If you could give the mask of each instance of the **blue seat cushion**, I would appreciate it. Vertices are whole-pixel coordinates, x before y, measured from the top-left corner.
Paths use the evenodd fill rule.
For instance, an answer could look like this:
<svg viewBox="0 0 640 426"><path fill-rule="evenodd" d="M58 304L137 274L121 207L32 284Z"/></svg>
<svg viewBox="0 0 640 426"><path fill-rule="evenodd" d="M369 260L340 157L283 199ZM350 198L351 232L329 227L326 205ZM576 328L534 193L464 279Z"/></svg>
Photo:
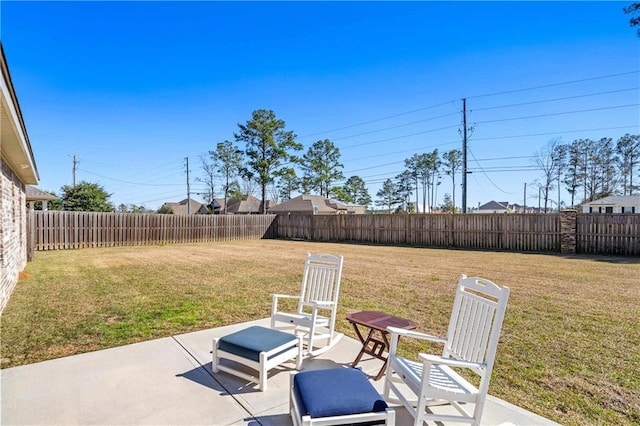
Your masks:
<svg viewBox="0 0 640 426"><path fill-rule="evenodd" d="M247 328L220 338L218 346L219 349L253 361L260 361L260 352L268 352L275 348L298 339L295 335L259 326L252 326Z"/></svg>
<svg viewBox="0 0 640 426"><path fill-rule="evenodd" d="M328 417L384 411L388 406L381 396L370 383L362 371L351 368L333 368L335 369L315 370L302 372L294 375L294 393L298 399L301 411L313 418Z"/></svg>

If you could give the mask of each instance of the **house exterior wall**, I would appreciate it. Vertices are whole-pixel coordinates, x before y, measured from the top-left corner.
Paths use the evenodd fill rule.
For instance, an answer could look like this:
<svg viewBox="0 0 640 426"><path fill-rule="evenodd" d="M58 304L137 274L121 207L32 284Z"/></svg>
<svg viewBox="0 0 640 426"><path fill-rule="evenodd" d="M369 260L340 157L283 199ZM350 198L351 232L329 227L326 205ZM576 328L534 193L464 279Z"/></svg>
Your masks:
<svg viewBox="0 0 640 426"><path fill-rule="evenodd" d="M26 230L26 187L3 161L0 191L0 297L0 313L4 308L11 293L17 283L19 276L19 272L23 270L27 263Z"/></svg>
<svg viewBox="0 0 640 426"><path fill-rule="evenodd" d="M583 213L592 213L596 214L601 213L640 213L640 205L615 205L593 205L589 206L587 205L583 206Z"/></svg>

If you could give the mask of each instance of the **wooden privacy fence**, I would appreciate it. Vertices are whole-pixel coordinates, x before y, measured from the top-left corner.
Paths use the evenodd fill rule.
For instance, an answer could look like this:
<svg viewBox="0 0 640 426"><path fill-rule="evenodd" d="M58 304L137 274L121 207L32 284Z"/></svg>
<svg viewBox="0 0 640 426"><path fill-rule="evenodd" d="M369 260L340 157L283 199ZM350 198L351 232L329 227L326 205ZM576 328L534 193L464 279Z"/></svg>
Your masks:
<svg viewBox="0 0 640 426"><path fill-rule="evenodd" d="M30 242L28 246L36 250L72 249L79 248L203 242L212 241L269 238L276 238L277 234L274 227L275 215L195 215L189 216L157 214L46 211L31 211L29 215L28 233Z"/></svg>
<svg viewBox="0 0 640 426"><path fill-rule="evenodd" d="M610 254L634 256L640 256L640 214L582 214L577 216L576 227L576 252L588 254Z"/></svg>
<svg viewBox="0 0 640 426"><path fill-rule="evenodd" d="M184 243L246 239L277 238L302 239L316 241L344 241L383 244L518 251L627 255L640 257L640 214L578 214L574 211L564 211L558 214L494 214L330 215L200 215L187 216L151 214L32 211L29 215L28 240L29 258L33 257L33 250L46 250L135 245Z"/></svg>
<svg viewBox="0 0 640 426"><path fill-rule="evenodd" d="M553 214L478 214L354 215L320 216L278 215L277 226L279 237L307 239L321 241L348 241L385 244L402 244L420 246L506 250L522 252L551 252L640 256L640 214L579 214L575 211L568 210Z"/></svg>
<svg viewBox="0 0 640 426"><path fill-rule="evenodd" d="M550 214L414 214L405 215L385 214L383 215L344 215L322 216L279 215L277 221L278 236L282 238L297 238L321 241L350 241L383 244L401 244L423 246L510 250L515 251L561 252L561 233L559 216Z"/></svg>

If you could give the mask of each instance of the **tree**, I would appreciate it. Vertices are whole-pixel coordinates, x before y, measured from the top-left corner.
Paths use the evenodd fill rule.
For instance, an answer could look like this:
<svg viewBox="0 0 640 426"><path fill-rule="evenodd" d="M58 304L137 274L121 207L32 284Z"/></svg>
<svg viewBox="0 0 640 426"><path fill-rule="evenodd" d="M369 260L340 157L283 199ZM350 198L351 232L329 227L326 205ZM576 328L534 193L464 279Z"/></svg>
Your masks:
<svg viewBox="0 0 640 426"><path fill-rule="evenodd" d="M207 192L203 195L204 201L208 204L212 204L214 200L215 196L216 172L216 168L214 160L212 155L212 151L209 151L209 158L201 157L201 168L204 173L204 178L197 177L195 181L201 182L205 184Z"/></svg>
<svg viewBox="0 0 640 426"><path fill-rule="evenodd" d="M364 180L358 176L350 176L347 180L342 188L341 195L337 199L344 202L367 206L371 204L371 198L365 184Z"/></svg>
<svg viewBox="0 0 640 426"><path fill-rule="evenodd" d="M409 169L416 182L416 191L419 183L422 188L423 212L427 212L427 204L431 210L434 204L435 185L439 184L436 178L438 174L440 163L438 156L438 150L436 149L430 153L416 154L408 160L405 160L405 165L409 164Z"/></svg>
<svg viewBox="0 0 640 426"><path fill-rule="evenodd" d="M633 15L630 19L630 26L640 26L640 3L635 2L628 6L623 9L624 13L628 14ZM640 29L638 29L637 32L638 37L640 37Z"/></svg>
<svg viewBox="0 0 640 426"><path fill-rule="evenodd" d="M114 212L114 206L108 201L111 195L106 192L103 187L96 183L83 182L74 186L70 185L66 185L61 188L61 199L64 210L73 211Z"/></svg>
<svg viewBox="0 0 640 426"><path fill-rule="evenodd" d="M304 172L304 177L307 179L310 189L318 191L319 195L327 197L330 195L332 183L345 178L341 170L343 166L340 162L340 151L329 139L324 140L319 140L311 146L303 157L301 167Z"/></svg>
<svg viewBox="0 0 640 426"><path fill-rule="evenodd" d="M169 207L164 205L160 207L157 212L159 214L174 214L174 213L171 207Z"/></svg>
<svg viewBox="0 0 640 426"><path fill-rule="evenodd" d="M634 135L626 134L617 140L616 147L616 151L619 156L619 163L623 188L623 195L632 195L637 186L634 186L633 181L633 174L634 170L640 162L640 135Z"/></svg>
<svg viewBox="0 0 640 426"><path fill-rule="evenodd" d="M228 193L228 195L229 199L242 200L245 195L249 195L251 193L249 192L244 192L242 189L240 185L237 181L234 181L229 184Z"/></svg>
<svg viewBox="0 0 640 426"><path fill-rule="evenodd" d="M261 188L262 203L260 209L260 213L265 213L267 185L273 181L277 173L287 161L297 159L288 152L291 150L298 151L302 149L302 145L294 140L296 136L292 131L285 131L285 121L276 118L274 111L261 109L253 111L251 119L244 124L238 124L239 132L234 134L236 141L243 141L246 145L245 154L247 158L246 167L243 171L246 178L257 180Z"/></svg>
<svg viewBox="0 0 640 426"><path fill-rule="evenodd" d="M455 213L458 211L457 210L454 203L453 203L451 194L447 193L445 193L443 199L443 203L440 207L443 212L448 213Z"/></svg>
<svg viewBox="0 0 640 426"><path fill-rule="evenodd" d="M217 144L215 151L209 151L209 154L215 166L215 170L222 175L224 182L223 188L225 204L224 205L224 213L227 214L227 204L230 184L233 178L239 175L242 165L242 153L233 142L226 140L225 141Z"/></svg>
<svg viewBox="0 0 640 426"><path fill-rule="evenodd" d="M419 205L419 199L418 201L419 193L419 177L421 176L420 155L414 154L413 156L405 160L405 167L412 177L415 185L415 208L417 209Z"/></svg>
<svg viewBox="0 0 640 426"><path fill-rule="evenodd" d="M571 195L571 206L575 207L575 197L578 189L582 186L581 182L584 182L583 167L584 169L583 160L584 157L582 153L584 142L583 140L579 139L566 146L566 166L565 168L562 182L566 185L566 189Z"/></svg>
<svg viewBox="0 0 640 426"><path fill-rule="evenodd" d="M383 184L380 190L376 194L379 199L374 203L378 206L383 206L387 208L390 213L393 207L394 206L402 202L402 199L398 196L398 192L397 188L395 184L391 179L387 179Z"/></svg>
<svg viewBox="0 0 640 426"><path fill-rule="evenodd" d="M278 175L278 182L276 186L276 190L279 198L283 201L287 201L291 199L293 193L299 190L300 186L300 180L296 174L295 170L292 168L283 168Z"/></svg>
<svg viewBox="0 0 640 426"><path fill-rule="evenodd" d="M585 195L585 200L590 201L612 194L618 185L618 177L615 168L617 161L612 139L610 138L602 138L598 141L586 140L583 153L585 165L584 166L585 173L584 177Z"/></svg>
<svg viewBox="0 0 640 426"><path fill-rule="evenodd" d="M548 204L550 196L550 191L555 188L554 183L558 175L560 166L562 160L561 156L562 150L558 148L560 144L559 139L553 139L534 156L534 161L543 174L542 182L540 184L540 189L541 189L544 202L544 208L545 214L548 210Z"/></svg>
<svg viewBox="0 0 640 426"><path fill-rule="evenodd" d="M455 182L455 174L459 171L462 164L462 151L455 149L447 152L443 153L442 158L442 165L443 165L445 174L451 176L452 182L452 194L445 194L445 196L448 195L452 197L451 204L455 207L455 191L456 187Z"/></svg>
<svg viewBox="0 0 640 426"><path fill-rule="evenodd" d="M410 198L413 193L413 186L414 176L410 171L406 170L405 171L396 176L396 188L397 194L401 203L401 206L404 211L410 212Z"/></svg>

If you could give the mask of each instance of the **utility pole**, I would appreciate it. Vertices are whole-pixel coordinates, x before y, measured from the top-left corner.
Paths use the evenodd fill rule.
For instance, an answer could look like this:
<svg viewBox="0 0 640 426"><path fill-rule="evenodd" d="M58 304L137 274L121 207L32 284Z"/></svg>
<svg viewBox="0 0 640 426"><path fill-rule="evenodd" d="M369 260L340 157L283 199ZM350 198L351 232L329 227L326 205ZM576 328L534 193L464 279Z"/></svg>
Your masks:
<svg viewBox="0 0 640 426"><path fill-rule="evenodd" d="M463 98L463 142L462 181L462 212L463 214L467 212L467 128L466 105L466 98Z"/></svg>
<svg viewBox="0 0 640 426"><path fill-rule="evenodd" d="M187 215L191 215L190 191L189 170L189 162L188 157L185 157L186 164L187 188Z"/></svg>
<svg viewBox="0 0 640 426"><path fill-rule="evenodd" d="M77 165L79 161L77 160L75 155L73 155L72 158L73 158L72 177L72 186L75 187L76 185L76 177Z"/></svg>
<svg viewBox="0 0 640 426"><path fill-rule="evenodd" d="M526 213L527 194L527 184L525 181L524 186L524 204L523 213Z"/></svg>

